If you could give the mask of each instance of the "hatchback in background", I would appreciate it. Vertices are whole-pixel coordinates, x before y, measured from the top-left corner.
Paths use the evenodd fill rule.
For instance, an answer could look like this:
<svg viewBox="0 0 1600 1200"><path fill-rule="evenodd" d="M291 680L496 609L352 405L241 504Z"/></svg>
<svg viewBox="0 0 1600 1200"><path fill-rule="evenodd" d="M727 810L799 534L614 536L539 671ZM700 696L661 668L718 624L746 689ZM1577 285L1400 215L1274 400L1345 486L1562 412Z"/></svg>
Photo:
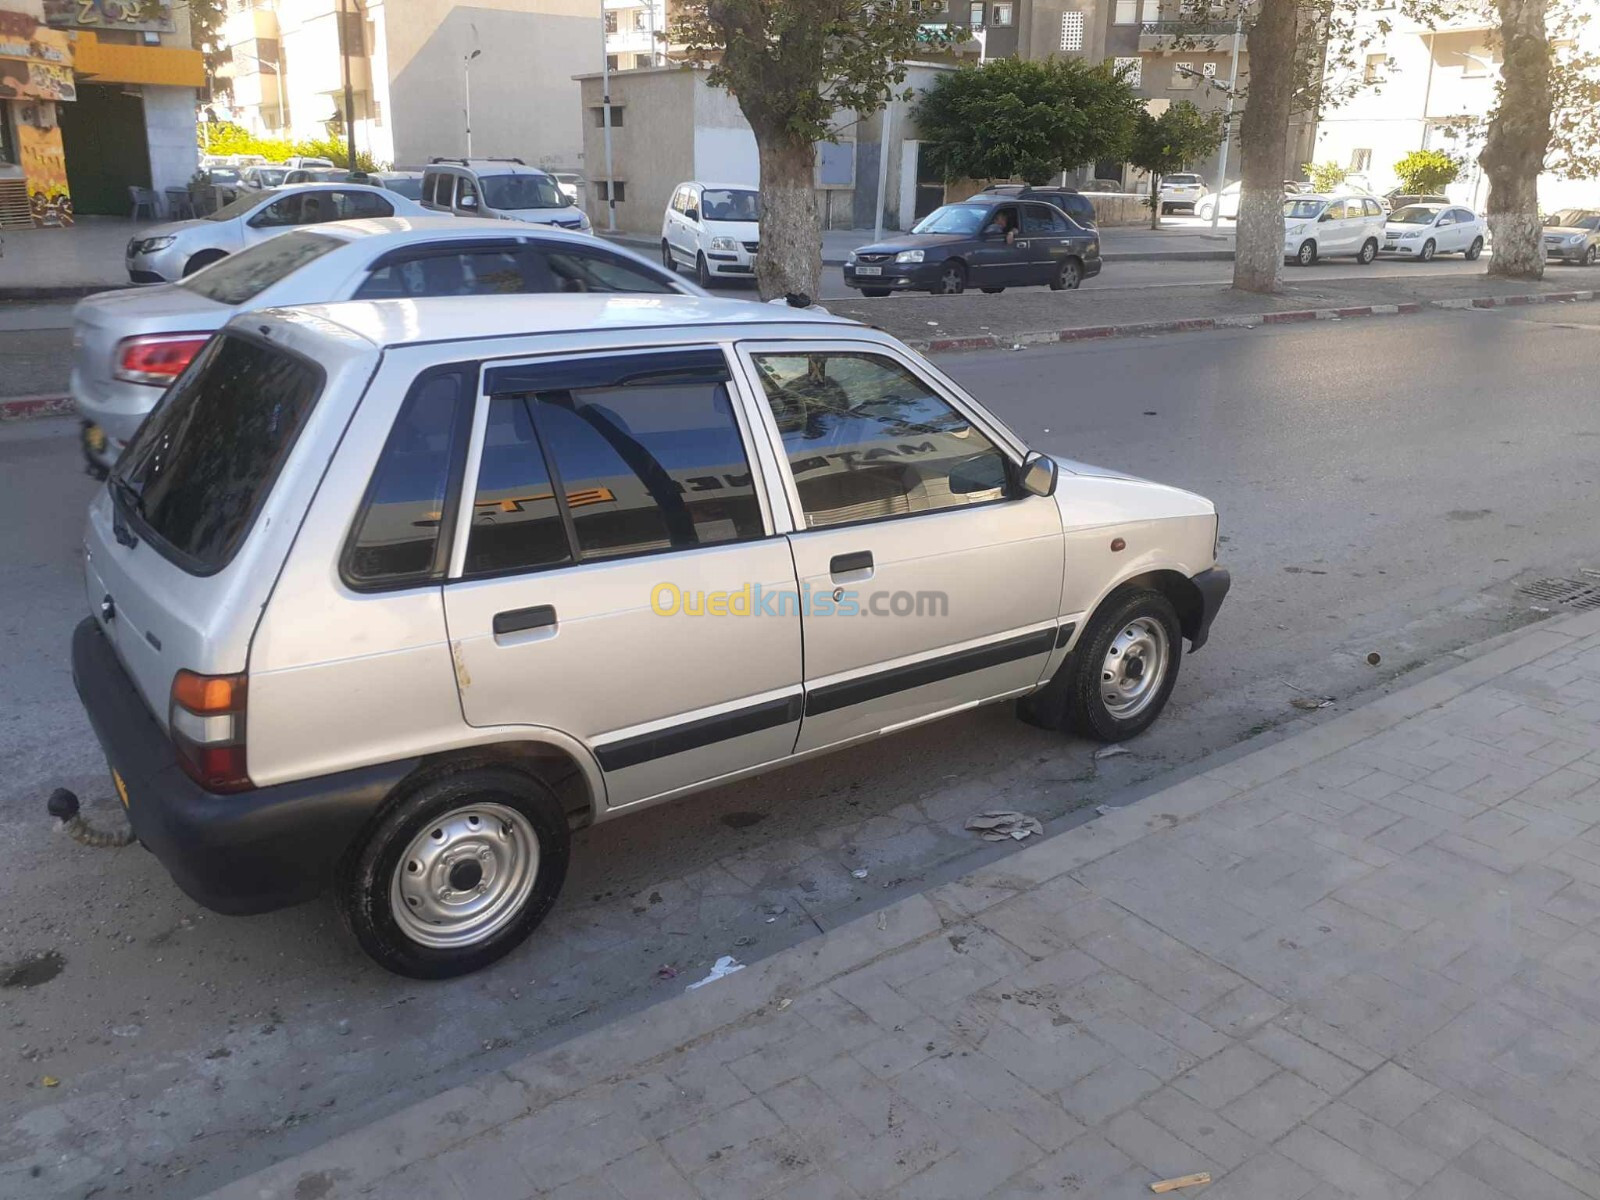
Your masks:
<svg viewBox="0 0 1600 1200"><path fill-rule="evenodd" d="M1311 266L1323 257L1351 255L1364 265L1374 262L1385 239L1384 211L1375 196L1352 193L1327 194L1303 194L1284 198L1283 207L1285 226L1285 257L1302 266Z"/></svg>
<svg viewBox="0 0 1600 1200"><path fill-rule="evenodd" d="M1209 193L1201 176L1193 173L1178 173L1164 176L1160 183L1158 196L1162 214L1166 214L1177 208L1189 208L1192 212L1198 203Z"/></svg>
<svg viewBox="0 0 1600 1200"><path fill-rule="evenodd" d="M1383 252L1426 262L1443 253L1460 253L1469 261L1476 260L1484 249L1488 229L1482 218L1468 209L1444 204L1413 204L1397 208L1387 216Z"/></svg>
<svg viewBox="0 0 1600 1200"><path fill-rule="evenodd" d="M844 282L869 297L887 296L891 291L927 291L939 294L959 294L970 286L995 294L1011 286L1045 285L1054 290L1073 289L1101 271L1098 233L1081 228L1053 204L983 192L962 202L940 207L913 227L911 232L852 250L843 268Z"/></svg>
<svg viewBox="0 0 1600 1200"><path fill-rule="evenodd" d="M527 166L517 158L460 159L434 158L424 170L421 204L429 210L461 216L523 221L587 233L592 229L589 219L559 187L555 179L545 171Z"/></svg>
<svg viewBox="0 0 1600 1200"><path fill-rule="evenodd" d="M575 204L579 204L582 198L581 191L585 185L585 181L582 176L576 173L556 171L552 175L562 193L568 196Z"/></svg>
<svg viewBox="0 0 1600 1200"><path fill-rule="evenodd" d="M291 167L284 179L285 186L305 183L365 181L345 168L331 166Z"/></svg>
<svg viewBox="0 0 1600 1200"><path fill-rule="evenodd" d="M285 184L291 169L282 165L268 164L247 167L241 173L241 183L245 188L259 190L274 188Z"/></svg>
<svg viewBox="0 0 1600 1200"><path fill-rule="evenodd" d="M1097 229L1097 215L1092 201L1076 189L1052 186L994 185L984 190L984 195L1007 196L1018 199L1041 200L1060 208L1079 225L1086 229Z"/></svg>
<svg viewBox="0 0 1600 1200"><path fill-rule="evenodd" d="M677 186L662 219L662 261L669 269L692 268L698 283L707 288L719 277L753 278L759 248L761 207L759 191L754 185L709 183L692 181Z"/></svg>
<svg viewBox="0 0 1600 1200"><path fill-rule="evenodd" d="M1110 179L1096 178L1083 183L1077 190L1088 193L1121 193L1125 190L1123 184L1119 181Z"/></svg>
<svg viewBox="0 0 1600 1200"><path fill-rule="evenodd" d="M81 300L74 310L74 357L70 390L82 422L82 445L91 474L102 474L115 460L164 389L184 369L214 331L241 310L354 299L418 299L432 296L605 293L700 294L697 289L642 257L583 235L522 223L489 226L426 213L416 217L345 221L292 232L246 249L173 285L107 292Z"/></svg>
<svg viewBox="0 0 1600 1200"><path fill-rule="evenodd" d="M422 171L398 170L368 173L364 180L374 186L397 193L413 201L421 202L423 175Z"/></svg>
<svg viewBox="0 0 1600 1200"><path fill-rule="evenodd" d="M1395 191L1385 195L1382 199L1391 212L1411 205L1449 205L1451 202L1447 196L1440 194L1407 193Z"/></svg>
<svg viewBox="0 0 1600 1200"><path fill-rule="evenodd" d="M1600 210L1568 209L1556 213L1546 219L1542 235L1546 258L1590 266L1600 260Z"/></svg>

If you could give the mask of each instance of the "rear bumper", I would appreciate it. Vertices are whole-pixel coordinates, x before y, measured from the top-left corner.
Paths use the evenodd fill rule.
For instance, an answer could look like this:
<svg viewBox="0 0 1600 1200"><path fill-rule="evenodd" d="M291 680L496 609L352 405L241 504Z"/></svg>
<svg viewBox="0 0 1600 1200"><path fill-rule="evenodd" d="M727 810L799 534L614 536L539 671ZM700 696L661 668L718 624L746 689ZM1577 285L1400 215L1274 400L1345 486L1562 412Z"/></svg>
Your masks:
<svg viewBox="0 0 1600 1200"><path fill-rule="evenodd" d="M189 778L178 765L171 743L136 689L94 618L87 618L76 627L72 641L72 669L75 686L108 762L121 775L128 793L128 817L138 839L161 861L179 887L197 902L221 914L263 913L310 899L326 888L345 852L394 786L418 764L407 760L225 796L207 792Z"/></svg>
<svg viewBox="0 0 1600 1200"><path fill-rule="evenodd" d="M1190 636L1190 653L1196 651L1206 644L1212 623L1231 586L1231 576L1227 568L1215 567L1195 575L1191 580L1200 595L1200 609L1194 629Z"/></svg>

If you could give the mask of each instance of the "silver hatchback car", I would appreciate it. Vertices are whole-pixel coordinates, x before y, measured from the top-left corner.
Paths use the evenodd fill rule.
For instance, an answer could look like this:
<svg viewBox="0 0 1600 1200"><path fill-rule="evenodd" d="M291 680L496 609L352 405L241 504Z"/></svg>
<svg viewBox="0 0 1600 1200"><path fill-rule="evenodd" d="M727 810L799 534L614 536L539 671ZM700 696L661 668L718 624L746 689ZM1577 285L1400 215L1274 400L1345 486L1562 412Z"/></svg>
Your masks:
<svg viewBox="0 0 1600 1200"><path fill-rule="evenodd" d="M135 436L90 509L84 552L89 611L72 639L73 675L135 832L191 897L222 913L268 911L330 889L358 942L383 967L415 978L460 975L500 958L528 935L552 906L567 870L570 830L988 702L1016 698L1032 722L1116 741L1146 729L1172 694L1185 640L1198 649L1227 590L1212 503L1188 492L1034 454L956 384L887 335L824 314L691 296L615 295L358 302L241 315L209 342Z"/></svg>

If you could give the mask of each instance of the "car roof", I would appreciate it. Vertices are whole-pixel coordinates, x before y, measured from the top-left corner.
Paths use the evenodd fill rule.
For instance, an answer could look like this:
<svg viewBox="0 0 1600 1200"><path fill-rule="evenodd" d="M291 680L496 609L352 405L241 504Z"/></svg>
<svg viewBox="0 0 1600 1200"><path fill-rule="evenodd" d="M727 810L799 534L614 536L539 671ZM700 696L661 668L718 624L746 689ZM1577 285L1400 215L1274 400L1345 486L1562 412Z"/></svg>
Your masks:
<svg viewBox="0 0 1600 1200"><path fill-rule="evenodd" d="M443 160L426 164L423 171L444 169L467 170L480 173L491 170L497 173L550 175L543 168L505 159L481 159Z"/></svg>
<svg viewBox="0 0 1600 1200"><path fill-rule="evenodd" d="M698 180L686 180L678 186L689 185L712 189L759 191L759 185L752 183L733 183Z"/></svg>
<svg viewBox="0 0 1600 1200"><path fill-rule="evenodd" d="M632 255L626 248L597 240L594 236L556 228L549 225L522 221L465 221L449 215L434 215L431 211L428 215L360 218L302 226L303 231L331 233L348 238L381 238L398 245L420 240L503 240L507 238L533 238L589 248L597 248Z"/></svg>
<svg viewBox="0 0 1600 1200"><path fill-rule="evenodd" d="M421 177L423 172L419 170L398 169L373 172L367 173L367 177L380 179Z"/></svg>
<svg viewBox="0 0 1600 1200"><path fill-rule="evenodd" d="M1410 208L1417 208L1435 210L1450 207L1458 207L1447 202L1425 201L1411 201L1403 205L1403 207Z"/></svg>
<svg viewBox="0 0 1600 1200"><path fill-rule="evenodd" d="M320 323L338 326L380 348L427 342L480 341L531 335L545 336L625 329L658 330L750 327L759 336L760 326L810 325L831 330L866 332L866 327L838 316L785 306L675 294L609 293L605 294L442 297L398 300L353 301L262 310L248 315L254 321L266 315L313 327Z"/></svg>

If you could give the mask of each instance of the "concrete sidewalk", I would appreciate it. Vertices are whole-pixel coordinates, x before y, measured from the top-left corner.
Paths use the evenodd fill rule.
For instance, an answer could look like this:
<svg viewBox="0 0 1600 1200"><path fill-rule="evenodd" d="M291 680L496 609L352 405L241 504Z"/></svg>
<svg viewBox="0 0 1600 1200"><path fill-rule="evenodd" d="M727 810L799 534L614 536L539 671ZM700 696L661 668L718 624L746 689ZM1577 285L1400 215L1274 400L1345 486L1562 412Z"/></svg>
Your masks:
<svg viewBox="0 0 1600 1200"><path fill-rule="evenodd" d="M111 217L82 217L71 227L4 231L4 252L0 256L0 300L37 300L74 298L100 290L130 286L124 259L127 243L135 232L159 222Z"/></svg>
<svg viewBox="0 0 1600 1200"><path fill-rule="evenodd" d="M1600 611L1510 634L1421 683L1228 762L935 889L221 1189L211 1200L437 1196L447 1200L897 1197L1137 1197L1156 1179L1209 1171L1214 1183L1177 1194L1233 1200L1572 1200L1600 1197L1600 744Z"/></svg>

